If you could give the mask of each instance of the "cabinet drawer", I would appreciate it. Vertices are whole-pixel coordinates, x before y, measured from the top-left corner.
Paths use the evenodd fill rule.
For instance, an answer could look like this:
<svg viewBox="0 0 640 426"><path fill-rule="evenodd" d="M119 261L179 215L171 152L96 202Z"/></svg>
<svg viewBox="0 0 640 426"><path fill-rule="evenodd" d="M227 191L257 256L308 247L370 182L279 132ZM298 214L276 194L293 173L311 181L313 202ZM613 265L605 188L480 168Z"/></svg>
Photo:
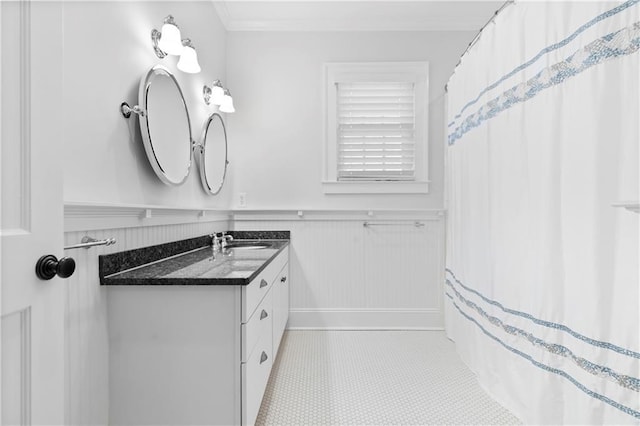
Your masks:
<svg viewBox="0 0 640 426"><path fill-rule="evenodd" d="M242 323L246 323L252 315L261 301L268 292L282 267L288 262L288 248L286 248L249 284L242 287Z"/></svg>
<svg viewBox="0 0 640 426"><path fill-rule="evenodd" d="M270 325L273 320L273 308L272 295L273 291L270 291L258 306L247 323L241 325L242 341L242 362L247 362L253 352L253 350L263 334L270 333L271 328Z"/></svg>
<svg viewBox="0 0 640 426"><path fill-rule="evenodd" d="M269 322L265 331L261 335L259 341L247 362L242 364L242 425L253 425L256 420L269 377L273 361L271 323Z"/></svg>

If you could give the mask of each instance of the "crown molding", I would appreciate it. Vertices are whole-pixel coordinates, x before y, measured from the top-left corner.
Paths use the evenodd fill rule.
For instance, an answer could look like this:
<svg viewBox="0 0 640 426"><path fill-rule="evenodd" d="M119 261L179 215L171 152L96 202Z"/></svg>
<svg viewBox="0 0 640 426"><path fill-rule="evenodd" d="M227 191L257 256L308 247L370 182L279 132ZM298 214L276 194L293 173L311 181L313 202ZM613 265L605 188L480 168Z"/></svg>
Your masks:
<svg viewBox="0 0 640 426"><path fill-rule="evenodd" d="M391 32L417 32L440 31L478 31L478 21L461 19L449 20L444 19L436 20L422 20L414 22L355 22L344 20L298 19L272 20L235 20L229 17L228 10L226 17L220 19L228 32L254 32L258 31L273 32Z"/></svg>
<svg viewBox="0 0 640 426"><path fill-rule="evenodd" d="M220 20L226 30L232 32L268 31L280 32L402 32L455 31L477 31L486 21L485 17L480 18L476 15L458 13L445 15L440 14L431 16L423 14L419 16L378 16L374 13L369 16L362 16L355 21L352 16L346 16L316 17L305 15L279 18L276 13L264 17L254 14L245 17L231 6L230 10L231 0L213 0L213 5ZM282 3L303 3L305 0L291 1L293 0L271 2L278 7ZM319 1L309 1L310 5ZM258 3L268 3L268 1L261 1ZM460 4L468 3L463 0Z"/></svg>
<svg viewBox="0 0 640 426"><path fill-rule="evenodd" d="M213 5L218 16L221 22L225 29L229 31L229 26L231 19L227 6L225 1L213 1Z"/></svg>

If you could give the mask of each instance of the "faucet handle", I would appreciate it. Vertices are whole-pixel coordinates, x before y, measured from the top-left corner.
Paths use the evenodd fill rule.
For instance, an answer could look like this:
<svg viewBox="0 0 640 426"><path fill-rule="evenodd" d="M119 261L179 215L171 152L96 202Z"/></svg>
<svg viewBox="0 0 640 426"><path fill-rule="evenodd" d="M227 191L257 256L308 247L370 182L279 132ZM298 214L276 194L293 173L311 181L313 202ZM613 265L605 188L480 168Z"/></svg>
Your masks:
<svg viewBox="0 0 640 426"><path fill-rule="evenodd" d="M212 247L214 250L215 251L219 249L220 242L220 238L218 237L216 233L214 233L209 235L211 238L211 243Z"/></svg>
<svg viewBox="0 0 640 426"><path fill-rule="evenodd" d="M228 243L229 242L233 240L233 236L229 235L226 235L226 232L222 232L222 236L220 238L220 245L223 250L225 249Z"/></svg>

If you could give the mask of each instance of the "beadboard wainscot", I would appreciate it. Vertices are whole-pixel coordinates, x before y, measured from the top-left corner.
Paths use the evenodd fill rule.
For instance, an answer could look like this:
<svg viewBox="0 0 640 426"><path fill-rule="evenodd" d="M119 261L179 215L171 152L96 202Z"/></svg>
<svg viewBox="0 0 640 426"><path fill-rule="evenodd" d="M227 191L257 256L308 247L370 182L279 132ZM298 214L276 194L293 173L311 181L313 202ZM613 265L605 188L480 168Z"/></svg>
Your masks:
<svg viewBox="0 0 640 426"><path fill-rule="evenodd" d="M182 209L142 205L108 205L81 203L65 203L65 246L76 244L86 235L98 239L116 238L115 245L65 250L65 255L73 257L76 262L76 272L65 281L66 291L65 380L66 424L108 424L109 402L109 373L106 289L99 284L98 255L122 251L229 230L230 223L228 211L201 209Z"/></svg>
<svg viewBox="0 0 640 426"><path fill-rule="evenodd" d="M290 263L291 283L289 329L414 329L441 330L444 326L443 314L444 244L445 210L400 210L396 211L336 210L248 210L238 209L233 211L233 230L291 230ZM365 222L374 226L364 226Z"/></svg>

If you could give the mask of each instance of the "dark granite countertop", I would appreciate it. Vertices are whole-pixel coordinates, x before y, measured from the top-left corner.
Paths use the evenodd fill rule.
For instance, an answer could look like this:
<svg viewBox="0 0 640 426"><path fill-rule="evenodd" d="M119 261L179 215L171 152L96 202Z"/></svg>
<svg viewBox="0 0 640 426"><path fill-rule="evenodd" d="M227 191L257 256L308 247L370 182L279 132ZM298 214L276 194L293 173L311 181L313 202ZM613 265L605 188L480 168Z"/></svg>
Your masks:
<svg viewBox="0 0 640 426"><path fill-rule="evenodd" d="M205 243L211 240L203 237L123 252L100 257L100 280L103 285L248 285L289 243L289 233L273 234L264 233L257 238L252 234L245 235L238 233L234 242L249 241L243 238L252 237L252 241L268 242L270 247L259 249L229 249L215 253L210 245ZM267 239L270 235L274 239Z"/></svg>

